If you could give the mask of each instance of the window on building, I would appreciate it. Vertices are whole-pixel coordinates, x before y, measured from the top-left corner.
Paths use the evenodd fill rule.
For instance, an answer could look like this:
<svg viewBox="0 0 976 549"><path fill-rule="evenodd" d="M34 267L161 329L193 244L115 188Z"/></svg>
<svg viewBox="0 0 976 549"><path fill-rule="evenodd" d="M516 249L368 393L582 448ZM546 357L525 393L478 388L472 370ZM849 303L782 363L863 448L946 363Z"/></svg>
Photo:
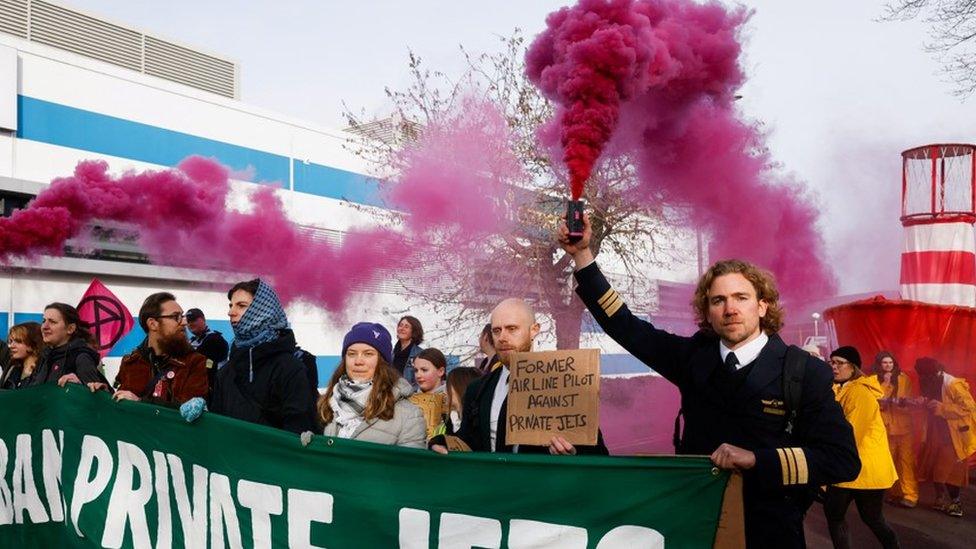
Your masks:
<svg viewBox="0 0 976 549"><path fill-rule="evenodd" d="M34 196L29 194L13 192L12 191L0 190L0 209L3 217L9 217L15 210L24 208L27 204Z"/></svg>

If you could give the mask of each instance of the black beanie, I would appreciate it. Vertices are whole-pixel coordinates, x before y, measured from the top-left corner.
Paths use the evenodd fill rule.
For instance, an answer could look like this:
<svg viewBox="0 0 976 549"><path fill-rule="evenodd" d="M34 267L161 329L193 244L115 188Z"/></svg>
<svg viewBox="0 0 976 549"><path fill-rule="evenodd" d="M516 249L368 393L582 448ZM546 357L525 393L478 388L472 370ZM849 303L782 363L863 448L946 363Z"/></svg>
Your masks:
<svg viewBox="0 0 976 549"><path fill-rule="evenodd" d="M859 353L855 347L851 346L842 346L831 352L830 357L836 356L844 359L850 362L859 368L861 367L861 358Z"/></svg>

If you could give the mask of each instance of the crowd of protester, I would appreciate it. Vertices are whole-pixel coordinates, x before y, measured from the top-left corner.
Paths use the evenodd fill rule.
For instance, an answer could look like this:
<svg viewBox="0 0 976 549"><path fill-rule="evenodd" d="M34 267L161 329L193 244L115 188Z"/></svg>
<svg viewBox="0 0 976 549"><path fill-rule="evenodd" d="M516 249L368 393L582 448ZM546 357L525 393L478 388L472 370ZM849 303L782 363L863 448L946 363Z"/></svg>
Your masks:
<svg viewBox="0 0 976 549"><path fill-rule="evenodd" d="M10 327L6 343L0 345L0 389L13 390L49 383L86 385L91 392L106 391L117 401L129 400L176 408L191 422L207 412L301 434L315 433L377 443L424 448L435 433L453 433L460 428L463 395L468 384L483 374L478 368L455 368L448 391L448 358L438 349L420 347L425 335L419 318L404 315L396 325L396 340L382 324L363 322L355 324L344 337L340 359L326 387L320 395L316 357L299 346L275 290L260 278L234 284L227 292L228 312L234 337L229 345L221 333L210 328L202 310L193 307L185 311L173 293L157 292L146 297L138 312L138 325L147 336L136 348L122 358L113 383L106 380L96 342L75 306L55 302L44 308L43 322L26 322ZM436 402L436 416L425 417L424 402Z"/></svg>
<svg viewBox="0 0 976 549"><path fill-rule="evenodd" d="M917 388L893 354L883 349L865 369L858 348L839 346L825 360L816 346L800 349L786 345L776 333L783 321L772 276L749 264L732 260L716 263L702 276L693 302L702 330L691 339L670 334L633 315L599 271L585 243L570 243L563 227L560 242L576 263L577 293L608 335L679 388L683 401L675 433L676 453L710 454L715 465L744 472L747 545L797 546L804 539L795 527L819 492L834 547L850 546L846 514L851 504L884 547L898 547L898 539L884 517L884 502L913 509L919 502L919 482L932 483L936 511L962 517L960 489L968 484L968 461L976 452L976 407L966 380L949 375L946 366L930 356L914 361ZM600 431L594 446L573 445L556 435L544 446L507 444L504 430L511 359L515 353L531 351L541 327L529 302L516 298L502 300L476 339L481 355L473 367L449 367L447 355L433 347L424 348L424 329L417 316L402 316L392 333L380 323L358 322L344 335L340 359L321 395L315 357L299 347L277 294L265 280L255 279L234 284L227 293L232 343L210 328L201 309L184 310L173 293L149 294L138 312L138 322L147 337L123 359L112 384L107 381L91 334L74 307L60 302L45 306L42 323L26 322L11 327L0 351L0 390L15 390L47 383L86 385L91 392L110 392L115 400L139 401L176 408L191 423L206 412L300 434L306 445L314 434L449 453L458 450L505 453L609 454Z"/></svg>
<svg viewBox="0 0 976 549"><path fill-rule="evenodd" d="M884 503L912 510L919 504L919 482L930 483L935 496L932 508L953 517L962 517L961 489L969 482L969 461L976 453L976 407L967 380L949 375L944 364L931 357L920 357L913 364L919 387L917 391L909 375L902 370L894 354L886 349L878 352L867 370L863 369L860 352L854 346L841 346L831 352L827 360L833 373L835 396L853 430L861 468L856 479L826 486L823 495L823 507L833 545L840 548L851 547L846 517L849 506L854 503L860 518L885 548L899 547L897 536L884 517ZM820 358L819 348L813 347L803 349Z"/></svg>

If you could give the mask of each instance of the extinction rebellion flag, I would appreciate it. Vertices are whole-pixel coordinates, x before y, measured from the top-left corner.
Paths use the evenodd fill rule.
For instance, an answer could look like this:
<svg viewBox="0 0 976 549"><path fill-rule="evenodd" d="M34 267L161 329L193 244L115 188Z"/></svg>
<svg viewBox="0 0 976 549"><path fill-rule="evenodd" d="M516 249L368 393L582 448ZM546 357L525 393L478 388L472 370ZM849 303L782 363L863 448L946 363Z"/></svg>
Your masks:
<svg viewBox="0 0 976 549"><path fill-rule="evenodd" d="M190 425L174 410L131 401L113 402L108 394L69 384L66 388L48 385L0 393L0 473L0 547L122 547L151 548L292 547L440 549L486 548L637 549L742 546L742 540L720 543L715 532L736 531L719 524L737 513L722 505L736 497L727 473L718 471L703 457L530 456L469 453L447 455L320 436L304 447L297 435L208 413Z"/></svg>
<svg viewBox="0 0 976 549"><path fill-rule="evenodd" d="M100 281L96 277L91 283L82 298L77 307L81 320L88 325L95 340L96 349L103 358L108 354L114 345L132 329L134 322L130 312L114 294Z"/></svg>

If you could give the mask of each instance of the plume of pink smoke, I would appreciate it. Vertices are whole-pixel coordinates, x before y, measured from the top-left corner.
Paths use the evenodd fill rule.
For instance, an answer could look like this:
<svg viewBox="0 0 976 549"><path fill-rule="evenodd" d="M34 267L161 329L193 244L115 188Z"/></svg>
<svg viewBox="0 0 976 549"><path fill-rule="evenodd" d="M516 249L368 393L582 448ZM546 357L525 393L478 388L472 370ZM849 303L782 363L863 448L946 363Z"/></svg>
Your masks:
<svg viewBox="0 0 976 549"><path fill-rule="evenodd" d="M578 157L594 162L604 150L630 155L638 166L641 185L636 200L654 200L663 195L669 202L690 209L689 224L710 233L712 259L735 257L751 260L774 272L785 295L798 301L833 294L837 283L827 263L823 239L816 226L819 214L814 203L798 182L776 180L764 145L764 137L755 125L743 120L734 108L735 92L746 79L739 65L741 46L737 37L750 12L742 8L727 8L715 2L699 4L686 0L580 0L575 6L561 9L548 17L546 30L535 39L526 56L528 76L559 106L554 122L560 130L540 132L541 138L558 134L567 162ZM587 149L585 156L578 156L572 147ZM573 182L579 169L569 163Z"/></svg>
<svg viewBox="0 0 976 549"><path fill-rule="evenodd" d="M509 186L525 178L520 165L512 150L511 133L503 114L496 106L486 101L466 97L458 108L447 113L436 123L427 127L418 141L405 147L400 154L400 161L407 166L389 193L389 202L397 208L410 213L406 220L409 234L428 242L436 233L438 240L452 240L454 245L470 242L505 231L510 225L510 213L505 210L503 198Z"/></svg>
<svg viewBox="0 0 976 549"><path fill-rule="evenodd" d="M721 32L735 28L746 16L746 11L727 12L718 5L697 6L689 2L635 2L631 0L581 0L576 6L561 9L547 17L547 30L536 38L527 55L527 73L546 95L560 105L559 127L565 162L570 172L573 199L580 197L583 185L618 124L622 104L653 89L682 93L682 88L719 95L729 92L728 85L742 79L733 55L728 57L728 42L722 40ZM733 41L734 55L739 46Z"/></svg>
<svg viewBox="0 0 976 549"><path fill-rule="evenodd" d="M516 164L505 152L508 142L504 118L487 104L471 105L444 123L430 127L424 136L403 153L404 170L390 195L391 205L407 214L404 232L381 227L349 231L339 245L316 239L312 233L295 225L287 216L274 187L262 186L250 194L251 212L241 212L226 208L229 170L212 160L196 157L187 158L175 169L125 173L113 178L105 161L81 161L72 176L55 179L28 207L0 220L0 263L19 257L34 258L41 254L61 254L65 241L81 234L90 223L110 221L126 224L138 229L140 245L153 263L260 275L269 278L284 302L303 300L341 313L354 291L363 290L384 277L393 276L431 248L474 242L500 231L507 221L496 199Z"/></svg>

